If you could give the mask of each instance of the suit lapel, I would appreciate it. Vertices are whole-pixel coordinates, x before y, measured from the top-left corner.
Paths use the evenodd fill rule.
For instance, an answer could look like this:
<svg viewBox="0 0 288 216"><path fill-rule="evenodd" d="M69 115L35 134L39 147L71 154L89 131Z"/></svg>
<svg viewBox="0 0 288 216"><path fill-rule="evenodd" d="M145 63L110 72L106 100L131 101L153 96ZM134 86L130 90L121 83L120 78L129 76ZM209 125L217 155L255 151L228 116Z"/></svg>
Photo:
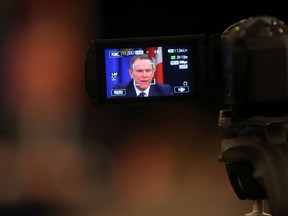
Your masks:
<svg viewBox="0 0 288 216"><path fill-rule="evenodd" d="M150 87L149 96L159 96L160 95L158 91L157 85L155 84L156 85L151 85Z"/></svg>
<svg viewBox="0 0 288 216"><path fill-rule="evenodd" d="M130 82L129 83L126 90L127 90L126 95L128 97L136 97L137 96L136 93L134 86L132 81Z"/></svg>

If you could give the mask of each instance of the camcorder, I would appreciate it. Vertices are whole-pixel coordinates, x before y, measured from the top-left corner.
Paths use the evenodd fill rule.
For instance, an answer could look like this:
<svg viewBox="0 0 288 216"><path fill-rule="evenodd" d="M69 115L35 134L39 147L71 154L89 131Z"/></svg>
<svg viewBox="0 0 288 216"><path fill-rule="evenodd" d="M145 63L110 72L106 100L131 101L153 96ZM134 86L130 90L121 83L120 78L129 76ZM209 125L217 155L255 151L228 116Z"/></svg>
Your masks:
<svg viewBox="0 0 288 216"><path fill-rule="evenodd" d="M173 36L140 38L102 39L92 41L88 49L85 66L85 81L87 93L92 101L97 105L110 104L123 104L149 102L157 102L177 100L217 100L235 108L241 107L238 111L259 112L283 111L280 106L276 110L272 105L286 105L287 99L287 77L286 70L287 64L286 53L287 39L285 34L287 26L278 20L274 26L254 26L248 29L242 29L244 24L238 23L221 34L212 35L207 39L204 34L196 35ZM174 96L160 96L143 98L127 97L126 89L112 89L116 83L127 82L131 79L129 75L129 60L135 55L139 55L145 53L154 57L157 69L155 73L156 81L172 85ZM269 109L264 108L269 105Z"/></svg>
<svg viewBox="0 0 288 216"><path fill-rule="evenodd" d="M283 21L271 16L255 16L240 21L230 26L222 33L207 37L201 34L197 35L168 36L162 37L109 39L93 40L88 49L85 66L85 80L87 92L94 105L106 105L161 103L165 101L192 101L196 100L207 101L212 101L225 106L220 110L218 123L222 140L221 145L220 162L224 163L232 186L239 199L262 200L267 199L273 216L283 216L288 215L288 208L286 203L288 199L288 149L287 145L288 99L288 27ZM150 88L157 83L169 85L174 93L170 95L158 95L147 97L128 96L128 89L118 83L131 83L130 62L133 56L149 54L154 60L151 67L155 70ZM134 88L138 87L135 81Z"/></svg>
<svg viewBox="0 0 288 216"><path fill-rule="evenodd" d="M275 18L275 25L270 16L261 16L261 20L254 17L248 20L255 22L253 26L247 26L249 21L243 21L230 26L221 34L217 34L207 37L203 34L197 35L170 36L141 38L103 39L93 40L88 49L85 66L85 81L87 93L92 101L97 105L110 104L135 103L180 100L217 100L235 108L240 112L267 112L263 114L286 109L287 98L287 60L286 52L287 40L286 35L287 27L283 22ZM145 98L127 97L126 89L114 89L113 86L117 83L127 82L131 80L129 73L129 61L132 57L144 53L151 55L155 60L156 73L154 81L169 84L173 89L173 96L159 96ZM273 106L279 105L278 110ZM270 23L263 21L268 19Z"/></svg>

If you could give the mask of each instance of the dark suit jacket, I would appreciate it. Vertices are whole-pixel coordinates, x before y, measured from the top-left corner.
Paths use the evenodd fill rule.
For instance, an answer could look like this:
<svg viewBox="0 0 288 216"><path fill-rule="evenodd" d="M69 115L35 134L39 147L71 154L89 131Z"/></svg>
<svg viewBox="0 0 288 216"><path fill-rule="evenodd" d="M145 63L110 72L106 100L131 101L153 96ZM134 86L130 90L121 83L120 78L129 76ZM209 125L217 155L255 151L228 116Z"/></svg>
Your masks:
<svg viewBox="0 0 288 216"><path fill-rule="evenodd" d="M148 97L158 96L164 96L173 95L173 90L171 86L167 84L162 84L156 83L155 85L151 85L150 88ZM113 88L114 89L126 89L126 96L121 96L124 97L137 97L135 89L133 83L133 81L131 81L127 83L123 83L115 84Z"/></svg>

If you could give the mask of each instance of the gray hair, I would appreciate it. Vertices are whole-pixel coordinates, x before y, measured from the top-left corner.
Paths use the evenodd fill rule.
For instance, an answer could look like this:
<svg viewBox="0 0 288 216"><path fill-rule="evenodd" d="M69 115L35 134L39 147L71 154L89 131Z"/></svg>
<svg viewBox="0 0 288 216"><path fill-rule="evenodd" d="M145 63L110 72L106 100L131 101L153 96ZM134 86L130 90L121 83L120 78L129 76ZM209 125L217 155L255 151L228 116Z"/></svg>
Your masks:
<svg viewBox="0 0 288 216"><path fill-rule="evenodd" d="M145 59L150 60L153 68L155 71L155 62L153 58L149 55L147 54L143 54L139 55L136 55L131 58L130 63L130 69L133 69L134 62L138 59Z"/></svg>

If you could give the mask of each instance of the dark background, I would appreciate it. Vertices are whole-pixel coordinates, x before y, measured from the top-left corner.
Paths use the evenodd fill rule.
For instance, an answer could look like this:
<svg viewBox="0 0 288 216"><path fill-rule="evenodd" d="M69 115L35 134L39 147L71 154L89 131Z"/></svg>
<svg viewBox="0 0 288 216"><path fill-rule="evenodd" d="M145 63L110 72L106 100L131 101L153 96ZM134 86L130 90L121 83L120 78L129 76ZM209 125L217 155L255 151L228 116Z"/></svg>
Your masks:
<svg viewBox="0 0 288 216"><path fill-rule="evenodd" d="M231 1L192 1L185 0L175 1L167 0L169 1L133 1L129 0L115 1L108 1L102 0L100 3L102 19L101 24L103 28L103 37L107 38L130 37L157 36L172 35L195 34L203 33L207 35L221 33L232 24L250 16L265 15L273 16L280 19L287 20L287 11L280 1Z"/></svg>

